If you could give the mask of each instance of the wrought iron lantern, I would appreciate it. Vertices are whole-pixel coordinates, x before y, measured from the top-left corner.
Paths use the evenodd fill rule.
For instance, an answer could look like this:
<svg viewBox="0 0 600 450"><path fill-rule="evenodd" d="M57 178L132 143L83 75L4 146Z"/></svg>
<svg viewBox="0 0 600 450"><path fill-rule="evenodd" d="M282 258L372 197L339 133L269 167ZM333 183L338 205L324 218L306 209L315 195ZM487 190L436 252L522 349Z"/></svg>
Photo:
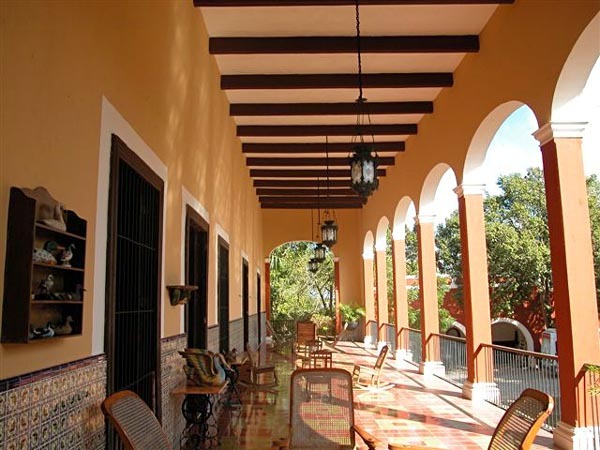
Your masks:
<svg viewBox="0 0 600 450"><path fill-rule="evenodd" d="M321 226L321 230L322 244L330 248L337 242L337 235L338 227L334 220L325 220Z"/></svg>
<svg viewBox="0 0 600 450"><path fill-rule="evenodd" d="M356 136L352 138L356 144L353 149L353 153L350 159L351 179L351 186L353 190L363 197L368 197L377 189L379 184L377 176L378 156L372 144L365 143L361 127L367 123L372 123L365 104L366 100L363 95L360 31L359 0L356 0L356 23L358 74L359 98L356 100L357 108ZM372 136L372 141L374 145L374 136Z"/></svg>
<svg viewBox="0 0 600 450"><path fill-rule="evenodd" d="M310 259L308 263L308 270L313 273L317 273L319 267L319 263L314 257Z"/></svg>
<svg viewBox="0 0 600 450"><path fill-rule="evenodd" d="M350 160L352 189L363 197L368 197L378 188L379 182L377 176L378 156L372 154L372 146L362 143L354 147L354 153Z"/></svg>
<svg viewBox="0 0 600 450"><path fill-rule="evenodd" d="M317 243L314 250L314 259L319 263L323 262L325 260L327 249L327 247L321 243Z"/></svg>

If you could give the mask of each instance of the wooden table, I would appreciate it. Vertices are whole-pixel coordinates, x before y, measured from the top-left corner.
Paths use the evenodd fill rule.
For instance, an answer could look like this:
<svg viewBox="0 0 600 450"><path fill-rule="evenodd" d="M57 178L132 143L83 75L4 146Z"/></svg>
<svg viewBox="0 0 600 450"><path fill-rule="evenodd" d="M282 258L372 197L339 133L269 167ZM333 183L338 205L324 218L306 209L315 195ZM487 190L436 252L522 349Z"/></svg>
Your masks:
<svg viewBox="0 0 600 450"><path fill-rule="evenodd" d="M228 386L229 382L227 381L221 386L205 386L183 385L172 391L172 395L186 395L182 405L182 413L186 421L186 427L183 431L180 439L181 448L188 448L192 449L218 446L218 430L216 417L214 415L214 404L218 396L224 393Z"/></svg>

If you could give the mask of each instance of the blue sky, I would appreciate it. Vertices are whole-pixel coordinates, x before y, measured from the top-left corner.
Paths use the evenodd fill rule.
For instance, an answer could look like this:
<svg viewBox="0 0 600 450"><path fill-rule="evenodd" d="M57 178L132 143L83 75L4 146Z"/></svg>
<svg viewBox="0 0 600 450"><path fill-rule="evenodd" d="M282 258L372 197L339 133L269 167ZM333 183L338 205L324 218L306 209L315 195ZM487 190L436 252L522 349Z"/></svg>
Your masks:
<svg viewBox="0 0 600 450"><path fill-rule="evenodd" d="M531 134L539 128L532 111L525 105L508 117L498 130L489 147L483 167L483 172L487 191L489 195L495 195L500 192L496 184L498 176L512 173L519 173L524 174L529 167L542 167L542 157L538 142ZM594 174L600 175L600 59L594 67L582 95L593 100L598 113L592 122L587 126L583 139L583 147L584 169L587 176ZM458 208L457 199L453 189L457 184L453 173L449 170L441 179L436 195L437 223L442 223L448 215Z"/></svg>

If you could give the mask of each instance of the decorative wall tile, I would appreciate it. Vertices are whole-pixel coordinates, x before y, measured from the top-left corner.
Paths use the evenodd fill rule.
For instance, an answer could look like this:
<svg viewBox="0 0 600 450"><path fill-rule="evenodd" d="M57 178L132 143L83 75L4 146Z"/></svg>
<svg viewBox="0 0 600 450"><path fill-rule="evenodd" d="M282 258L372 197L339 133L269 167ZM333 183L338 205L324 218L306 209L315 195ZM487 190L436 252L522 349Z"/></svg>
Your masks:
<svg viewBox="0 0 600 450"><path fill-rule="evenodd" d="M161 378L162 400L162 424L166 434L171 437L172 444L177 450L179 447L179 437L185 426L185 421L181 412L181 406L183 399L181 396L174 396L170 393L178 386L186 382L186 378L183 370L184 360L178 353L179 350L183 350L187 344L187 339L186 335L178 335L161 340Z"/></svg>
<svg viewBox="0 0 600 450"><path fill-rule="evenodd" d="M100 450L105 448L104 425L104 418L100 409L100 403L105 398L106 386L106 360L104 356L96 356L16 378L0 381L0 449L29 450L75 450L79 448L83 450Z"/></svg>

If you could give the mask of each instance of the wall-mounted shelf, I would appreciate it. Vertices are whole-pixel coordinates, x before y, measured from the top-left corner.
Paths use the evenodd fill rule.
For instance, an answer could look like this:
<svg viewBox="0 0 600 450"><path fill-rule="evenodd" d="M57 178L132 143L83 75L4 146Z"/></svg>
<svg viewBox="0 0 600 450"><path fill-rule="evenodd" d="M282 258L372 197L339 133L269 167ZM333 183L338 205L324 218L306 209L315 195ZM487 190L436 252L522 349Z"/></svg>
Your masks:
<svg viewBox="0 0 600 450"><path fill-rule="evenodd" d="M44 188L24 189L13 187L10 192L8 218L1 342L6 343L26 343L36 341L48 341L59 337L78 335L82 333L87 222L72 211L63 211ZM45 224L40 222L55 207L64 229ZM40 331L50 326L62 333L49 337L39 337Z"/></svg>

